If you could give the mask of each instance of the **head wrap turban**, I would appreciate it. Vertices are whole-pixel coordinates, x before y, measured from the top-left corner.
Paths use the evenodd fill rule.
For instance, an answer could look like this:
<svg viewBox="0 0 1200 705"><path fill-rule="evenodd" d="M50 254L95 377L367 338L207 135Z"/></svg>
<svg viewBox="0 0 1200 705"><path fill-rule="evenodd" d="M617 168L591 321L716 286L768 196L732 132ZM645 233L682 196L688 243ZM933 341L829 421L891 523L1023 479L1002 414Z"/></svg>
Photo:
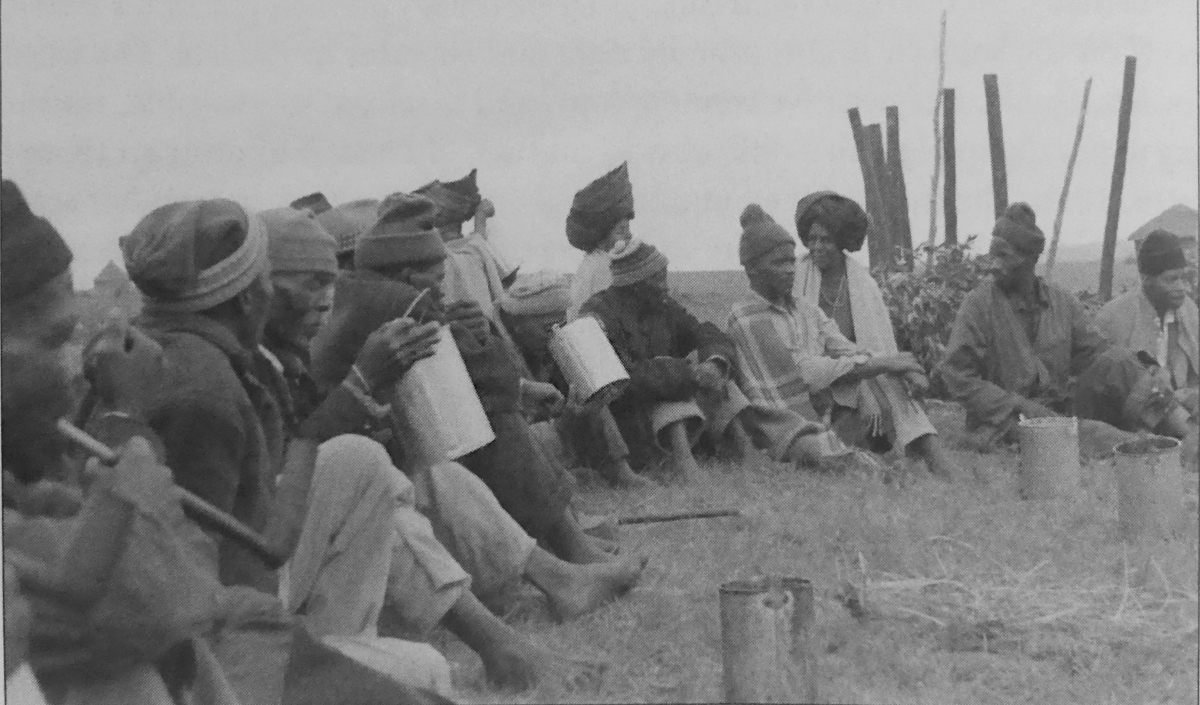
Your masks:
<svg viewBox="0 0 1200 705"><path fill-rule="evenodd" d="M622 164L576 193L566 222L566 233L570 245L586 252L593 250L612 230L621 220L634 218L634 203L631 183L628 174L627 161Z"/></svg>
<svg viewBox="0 0 1200 705"><path fill-rule="evenodd" d="M318 215L331 209L332 205L323 193L316 192L297 199L293 201L289 204L292 209L301 210L308 210L314 215Z"/></svg>
<svg viewBox="0 0 1200 705"><path fill-rule="evenodd" d="M1188 264L1182 245L1178 237L1167 231L1159 229L1152 232L1143 240L1138 249L1137 256L1138 269L1141 274L1149 276L1156 276L1170 270L1187 268Z"/></svg>
<svg viewBox="0 0 1200 705"><path fill-rule="evenodd" d="M232 298L252 284L268 268L268 246L265 228L261 220L233 201L221 199L172 203L156 209L142 219L130 234L119 239L127 270L132 281L147 298L147 308L163 313L183 313L204 311ZM217 262L205 265L203 253L213 252L225 242L241 240L231 254Z"/></svg>
<svg viewBox="0 0 1200 705"><path fill-rule="evenodd" d="M806 248L811 249L809 242L810 230L814 224L819 223L833 236L838 247L843 251L855 252L861 249L871 222L864 210L854 201L831 191L819 191L804 197L797 204L795 219L798 237Z"/></svg>
<svg viewBox="0 0 1200 705"><path fill-rule="evenodd" d="M0 188L0 261L3 271L0 281L0 297L8 301L14 301L31 293L68 270L72 260L72 253L56 229L44 218L34 215L14 181L4 179Z"/></svg>
<svg viewBox="0 0 1200 705"><path fill-rule="evenodd" d="M378 219L378 208L381 202L377 199L361 199L345 203L317 215L316 220L336 240L338 256L355 250L358 238L369 230Z"/></svg>
<svg viewBox="0 0 1200 705"><path fill-rule="evenodd" d="M764 260L780 247L794 249L795 243L790 234L757 204L749 204L739 217L743 230L739 244L739 261L745 267L752 267Z"/></svg>
<svg viewBox="0 0 1200 705"><path fill-rule="evenodd" d="M636 239L631 239L617 245L610 253L611 259L612 286L616 287L634 284L644 280L657 273L667 269L669 262L667 258L652 245Z"/></svg>
<svg viewBox="0 0 1200 705"><path fill-rule="evenodd" d="M1035 214L1033 210L1027 203L1019 202L1008 206L1005 211L997 221L992 232L992 237L1004 240L1020 252L1029 256L1038 257L1042 253L1045 243L1045 237L1041 229L1037 227Z"/></svg>
<svg viewBox="0 0 1200 705"><path fill-rule="evenodd" d="M359 238L354 258L355 268L372 269L398 265L421 264L441 261L448 255L439 233L433 225L438 209L432 201L421 195L398 193L387 197L378 208L378 219L368 232Z"/></svg>
<svg viewBox="0 0 1200 705"><path fill-rule="evenodd" d="M507 289L498 302L501 309L510 315L536 315L565 314L570 304L569 283L567 276L540 272L523 278Z"/></svg>
<svg viewBox="0 0 1200 705"><path fill-rule="evenodd" d="M301 211L290 208L281 208L258 213L267 230L269 260L273 272L308 272L337 274L336 243L332 236L325 231L309 211Z"/></svg>
<svg viewBox="0 0 1200 705"><path fill-rule="evenodd" d="M476 182L477 170L473 168L468 175L457 181L449 182L434 181L419 188L414 193L422 195L432 201L437 207L436 228L465 222L473 216L481 201L481 196Z"/></svg>

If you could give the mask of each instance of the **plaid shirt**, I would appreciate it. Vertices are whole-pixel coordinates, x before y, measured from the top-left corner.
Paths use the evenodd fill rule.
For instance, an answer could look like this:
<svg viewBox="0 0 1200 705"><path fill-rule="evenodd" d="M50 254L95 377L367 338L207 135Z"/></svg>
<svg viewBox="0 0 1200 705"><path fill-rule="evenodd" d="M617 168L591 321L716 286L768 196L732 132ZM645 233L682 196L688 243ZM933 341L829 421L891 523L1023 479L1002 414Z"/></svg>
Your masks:
<svg viewBox="0 0 1200 705"><path fill-rule="evenodd" d="M756 293L754 298L734 305L729 318L727 333L734 343L737 351L736 378L741 389L751 401L774 406L784 406L811 415L808 394L833 387L838 380L866 358L867 353L842 335L836 323L810 302L795 299L784 304L770 302ZM835 400L850 407L857 388L853 385L838 385L834 389ZM849 400L838 399L842 392L850 394Z"/></svg>

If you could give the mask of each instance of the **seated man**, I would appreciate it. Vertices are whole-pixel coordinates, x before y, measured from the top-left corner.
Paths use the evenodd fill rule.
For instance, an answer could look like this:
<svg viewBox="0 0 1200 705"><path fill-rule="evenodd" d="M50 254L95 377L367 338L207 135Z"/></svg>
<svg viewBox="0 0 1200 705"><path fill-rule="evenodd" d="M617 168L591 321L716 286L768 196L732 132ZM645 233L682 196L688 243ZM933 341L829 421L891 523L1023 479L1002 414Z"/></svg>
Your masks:
<svg viewBox="0 0 1200 705"><path fill-rule="evenodd" d="M1011 204L994 226L989 250L990 279L966 295L956 317L940 372L952 395L966 408L966 426L981 447L1014 438L1019 418L1069 414L1103 423L1096 433L1109 426L1127 432L1148 431L1181 438L1195 433L1188 420L1188 412L1175 400L1169 381L1164 382L1155 358L1108 345L1088 318L1082 305L1072 294L1037 277L1034 271L1045 241L1031 208L1025 203Z"/></svg>
<svg viewBox="0 0 1200 705"><path fill-rule="evenodd" d="M833 421L834 428L848 443L861 442L865 434L852 432L863 424L859 383L867 381L866 394L879 408L865 429L873 435L884 436L899 450L912 451L924 458L933 474L946 478L950 472L938 445L930 451L929 437L936 433L920 406L913 401L899 376L921 377L921 369L910 354L876 354L844 338L836 323L809 301L792 297L796 269L793 238L756 204L749 205L742 214L743 232L738 252L756 298L733 305L727 329L738 350L738 379L750 399L767 406L786 409L808 419L821 406ZM805 458L804 438L797 439L789 426L781 427L790 433L774 437L775 454ZM798 444L789 451L787 443Z"/></svg>
<svg viewBox="0 0 1200 705"><path fill-rule="evenodd" d="M670 452L677 470L688 478L698 471L692 449L705 427L718 440L732 427L737 416L746 406L746 401L731 380L734 347L728 338L711 323L701 323L670 296L667 283L667 258L651 245L634 239L623 242L614 249L611 262L612 286L590 298L579 314L597 318L630 376L630 384L609 407L630 450L629 464L636 472L645 469L655 457L657 448ZM700 362L693 364L687 358L695 352Z"/></svg>
<svg viewBox="0 0 1200 705"><path fill-rule="evenodd" d="M797 262L795 295L816 306L837 325L843 337L873 355L895 355L898 351L889 313L878 286L868 270L845 253L861 250L868 227L867 213L855 202L827 190L808 195L798 203L795 218L799 240L809 251ZM915 371L900 377L885 375L858 380L856 391L844 387L830 392L842 401L819 410L831 410L831 421L841 436L855 444L882 451L891 447L924 458L935 476L950 477L950 464L937 433L919 405L913 401L909 390L925 390L927 383L923 371ZM829 402L829 395L819 396L819 407Z"/></svg>
<svg viewBox="0 0 1200 705"><path fill-rule="evenodd" d="M1117 297L1103 306L1097 315L1095 322L1100 332L1111 344L1142 352L1154 357L1170 379L1177 400L1194 416L1197 412L1197 393L1200 386L1200 347L1200 313L1189 295L1188 263L1179 238L1161 229L1148 234L1139 247L1137 260L1142 286Z"/></svg>
<svg viewBox="0 0 1200 705"><path fill-rule="evenodd" d="M322 345L313 349L313 374L321 384L335 382L350 371L354 358L370 331L412 307L411 315L423 320L447 321L496 439L458 460L486 484L503 508L532 536L545 544L556 555L572 563L606 562L610 557L581 528L569 510L570 491L561 468L554 466L535 444L520 407L535 383L522 379L522 371L491 323L472 302L444 306L441 286L445 275L446 247L431 225L437 208L425 197L396 193L385 200L379 221L359 240L355 254L355 270L341 273L335 285L334 306L327 328L317 339ZM630 585L640 571L635 563L621 563L630 573ZM537 385L548 388L561 398L551 385ZM399 448L397 457L409 449Z"/></svg>
<svg viewBox="0 0 1200 705"><path fill-rule="evenodd" d="M626 161L605 175L598 178L576 193L566 223L566 235L570 244L585 253L571 281L568 320L573 322L579 315L580 309L592 296L609 287L612 281L609 253L617 243L631 239L630 221L635 215L632 189Z"/></svg>
<svg viewBox="0 0 1200 705"><path fill-rule="evenodd" d="M534 380L554 384L567 396L568 401L562 415L552 421L555 431L579 463L595 470L613 485L624 487L648 486L649 480L633 472L627 461L628 449L608 408L586 409L575 401L549 350L549 343L555 326L564 322L569 304L567 278L535 274L513 285L499 301L500 316L503 324L510 332Z"/></svg>

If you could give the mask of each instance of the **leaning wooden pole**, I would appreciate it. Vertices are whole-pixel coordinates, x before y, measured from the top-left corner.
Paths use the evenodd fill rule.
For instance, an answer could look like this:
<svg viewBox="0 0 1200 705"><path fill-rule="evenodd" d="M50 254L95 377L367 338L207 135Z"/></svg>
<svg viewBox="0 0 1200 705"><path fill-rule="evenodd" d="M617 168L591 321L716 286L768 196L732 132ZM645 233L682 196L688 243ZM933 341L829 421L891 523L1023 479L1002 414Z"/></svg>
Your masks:
<svg viewBox="0 0 1200 705"><path fill-rule="evenodd" d="M955 147L955 92L953 88L945 88L943 98L943 138L945 169L945 176L944 197L945 242L952 245L957 243L956 180Z"/></svg>
<svg viewBox="0 0 1200 705"><path fill-rule="evenodd" d="M872 248L869 253L872 257L871 268L881 267L889 270L895 267L897 245L890 196L888 192L883 136L880 124L873 123L864 127L864 137L871 177L875 184L875 197L873 207L868 209L877 226L871 235L878 238L878 264L874 258L877 248Z"/></svg>
<svg viewBox="0 0 1200 705"><path fill-rule="evenodd" d="M1125 171L1132 109L1136 63L1136 56L1126 56L1122 96L1120 108L1116 149L1103 246L1098 294L1101 301L1106 302L1111 299L1113 272L1118 224Z"/></svg>
<svg viewBox="0 0 1200 705"><path fill-rule="evenodd" d="M1006 164L1001 116L1000 100L997 77L995 74L985 74L984 83L992 175L995 216L998 220L1008 206Z"/></svg>
<svg viewBox="0 0 1200 705"><path fill-rule="evenodd" d="M1072 150L1068 163L1063 187L1058 204L1055 222L1046 262L1045 276L1048 281L1052 281L1052 275L1067 199L1085 123L1086 113L1092 81L1090 77L1086 82Z"/></svg>
<svg viewBox="0 0 1200 705"><path fill-rule="evenodd" d="M939 77L933 117L934 141L935 154L934 161L934 168L931 178L931 187L929 204L929 233L927 243L929 251L929 265L933 262L933 248L935 244L937 231L937 214L936 210L939 181L941 170L942 149L941 112L945 72L945 54L947 13L943 9L940 26L939 55Z"/></svg>
<svg viewBox="0 0 1200 705"><path fill-rule="evenodd" d="M892 229L893 247L902 251L905 269L912 270L912 252L913 244L905 178L902 164L899 140L899 119L897 106L888 106L885 111L886 119L886 170L890 211L892 215L893 231Z"/></svg>
<svg viewBox="0 0 1200 705"><path fill-rule="evenodd" d="M886 220L883 216L881 208L883 201L878 174L873 165L867 138L867 129L863 126L858 108L850 108L848 113L864 183L864 206L872 220L867 236L869 266L873 269L886 264L890 247Z"/></svg>

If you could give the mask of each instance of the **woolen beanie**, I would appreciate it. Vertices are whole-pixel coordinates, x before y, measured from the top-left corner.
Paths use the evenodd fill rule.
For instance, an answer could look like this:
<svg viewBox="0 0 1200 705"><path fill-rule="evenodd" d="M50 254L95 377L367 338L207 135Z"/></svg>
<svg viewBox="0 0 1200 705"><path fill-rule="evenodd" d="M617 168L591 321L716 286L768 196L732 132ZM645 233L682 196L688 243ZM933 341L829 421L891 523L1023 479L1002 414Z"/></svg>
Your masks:
<svg viewBox="0 0 1200 705"><path fill-rule="evenodd" d="M444 260L448 253L434 224L437 212L437 206L426 197L414 194L398 193L385 198L378 208L378 219L368 232L359 238L354 257L355 268L372 269L396 265L427 264Z"/></svg>
<svg viewBox="0 0 1200 705"><path fill-rule="evenodd" d="M1170 270L1187 268L1188 264L1180 239L1176 235L1161 229L1152 232L1144 238L1138 249L1137 256L1138 269L1141 274L1149 276L1156 276Z"/></svg>
<svg viewBox="0 0 1200 705"><path fill-rule="evenodd" d="M12 180L4 179L0 188L0 268L0 296L11 302L27 295L67 271L72 261L72 252L55 228L46 219L33 214L18 186Z"/></svg>
<svg viewBox="0 0 1200 705"><path fill-rule="evenodd" d="M319 215L331 209L332 205L323 193L316 192L311 194L301 197L293 201L289 204L291 208L298 210L307 210L313 213L313 215Z"/></svg>
<svg viewBox="0 0 1200 705"><path fill-rule="evenodd" d="M316 220L337 241L337 255L354 252L357 240L373 226L378 219L378 208L381 202L377 199L359 199L338 206L317 215Z"/></svg>
<svg viewBox="0 0 1200 705"><path fill-rule="evenodd" d="M200 201L176 202L157 208L141 220L129 235L120 238L120 245L130 279L147 298L146 310L170 314L203 311L231 299L251 285L269 267L266 231L261 219L233 201L224 198Z"/></svg>
<svg viewBox="0 0 1200 705"><path fill-rule="evenodd" d="M870 224L870 219L860 205L853 200L831 191L819 191L804 197L798 202L795 217L798 237L806 249L811 249L809 242L810 231L814 224L819 223L831 234L840 249L847 252L855 252L860 250L865 240Z"/></svg>
<svg viewBox="0 0 1200 705"><path fill-rule="evenodd" d="M456 181L451 182L433 181L417 189L414 193L422 195L431 200L437 207L436 228L465 222L473 216L482 199L477 184L477 170L473 168L468 175Z"/></svg>
<svg viewBox="0 0 1200 705"><path fill-rule="evenodd" d="M795 242L788 232L757 204L752 203L745 208L740 217L740 222L743 229L739 243L739 260L743 267L754 267L782 246L794 250Z"/></svg>
<svg viewBox="0 0 1200 705"><path fill-rule="evenodd" d="M666 256L661 253L652 245L632 238L616 245L610 253L610 267L612 275L612 286L626 286L642 281L659 272L667 269L669 262Z"/></svg>
<svg viewBox="0 0 1200 705"><path fill-rule="evenodd" d="M1037 227L1035 214L1033 210L1027 203L1019 202L1008 206L996 223L992 232L992 237L1002 239L1006 241L1019 251L1027 255L1035 257L1040 256L1044 248L1045 242L1045 237L1041 229Z"/></svg>
<svg viewBox="0 0 1200 705"><path fill-rule="evenodd" d="M309 211L290 208L279 208L258 213L266 228L268 239L268 254L272 272L308 272L337 274L336 241L318 222Z"/></svg>
<svg viewBox="0 0 1200 705"><path fill-rule="evenodd" d="M565 314L570 304L569 280L567 276L545 272L539 272L523 277L508 288L498 301L499 308L510 315L538 315Z"/></svg>
<svg viewBox="0 0 1200 705"><path fill-rule="evenodd" d="M566 221L566 232L569 243L574 247L586 252L593 250L612 230L621 220L634 218L634 202L627 161L592 182L576 193Z"/></svg>

